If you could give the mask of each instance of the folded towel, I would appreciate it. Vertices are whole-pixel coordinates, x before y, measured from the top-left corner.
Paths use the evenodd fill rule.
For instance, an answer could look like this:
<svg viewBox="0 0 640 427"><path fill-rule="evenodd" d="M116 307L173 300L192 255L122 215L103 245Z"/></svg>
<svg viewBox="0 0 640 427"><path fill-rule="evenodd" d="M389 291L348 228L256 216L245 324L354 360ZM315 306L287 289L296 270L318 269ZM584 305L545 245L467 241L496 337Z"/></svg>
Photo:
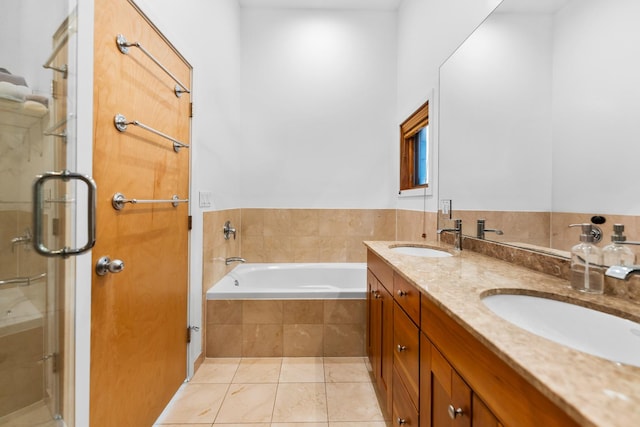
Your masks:
<svg viewBox="0 0 640 427"><path fill-rule="evenodd" d="M38 102L32 101L26 101L23 106L23 110L28 113L35 115L44 115L48 110L45 106Z"/></svg>
<svg viewBox="0 0 640 427"><path fill-rule="evenodd" d="M23 77L19 76L13 75L5 69L4 68L0 68L0 82L8 82L17 85L23 86L27 86L26 80Z"/></svg>
<svg viewBox="0 0 640 427"><path fill-rule="evenodd" d="M33 101L41 104L46 107L48 107L49 98L45 97L46 96L36 95L31 94L25 96L25 101Z"/></svg>
<svg viewBox="0 0 640 427"><path fill-rule="evenodd" d="M20 85L16 85L5 81L0 81L0 97L2 98L20 102L24 102L26 96L30 94L31 91L28 87Z"/></svg>

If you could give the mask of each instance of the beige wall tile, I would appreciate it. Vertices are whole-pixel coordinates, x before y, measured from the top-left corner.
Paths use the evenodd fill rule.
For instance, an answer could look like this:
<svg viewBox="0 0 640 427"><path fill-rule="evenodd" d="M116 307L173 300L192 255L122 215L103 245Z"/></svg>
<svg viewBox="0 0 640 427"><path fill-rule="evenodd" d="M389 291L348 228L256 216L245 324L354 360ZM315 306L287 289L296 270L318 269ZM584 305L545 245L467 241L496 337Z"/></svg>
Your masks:
<svg viewBox="0 0 640 427"><path fill-rule="evenodd" d="M349 210L343 209L326 209L319 212L319 224L318 231L320 236L346 236L349 229L349 223L350 217Z"/></svg>
<svg viewBox="0 0 640 427"><path fill-rule="evenodd" d="M364 300L326 300L324 306L324 324L364 324L365 320L365 314L366 304Z"/></svg>
<svg viewBox="0 0 640 427"><path fill-rule="evenodd" d="M283 305L283 320L284 324L297 324L301 323L308 324L322 324L324 316L324 304L323 300L284 300Z"/></svg>
<svg viewBox="0 0 640 427"><path fill-rule="evenodd" d="M291 221L289 235L298 237L309 236L317 237L319 234L319 211L314 209L295 209L290 211Z"/></svg>
<svg viewBox="0 0 640 427"><path fill-rule="evenodd" d="M347 241L345 237L338 236L332 237L321 237L319 243L319 262L346 262L347 258Z"/></svg>
<svg viewBox="0 0 640 427"><path fill-rule="evenodd" d="M240 300L207 300L207 324L241 324L243 317L243 302Z"/></svg>
<svg viewBox="0 0 640 427"><path fill-rule="evenodd" d="M281 357L283 354L283 328L282 324L246 324L242 326L242 353L244 357Z"/></svg>
<svg viewBox="0 0 640 427"><path fill-rule="evenodd" d="M283 300L244 300L243 302L243 324L282 324L283 320Z"/></svg>
<svg viewBox="0 0 640 427"><path fill-rule="evenodd" d="M285 324L283 327L283 355L287 357L304 357L323 356L324 341L323 337L324 329L323 325L319 324Z"/></svg>
<svg viewBox="0 0 640 427"><path fill-rule="evenodd" d="M291 236L291 221L292 215L290 209L265 209L263 212L264 216L263 221L264 223L263 236Z"/></svg>
<svg viewBox="0 0 640 427"><path fill-rule="evenodd" d="M281 235L265 235L264 240L264 252L263 257L266 262L292 262L294 256L294 252L292 244L292 237Z"/></svg>
<svg viewBox="0 0 640 427"><path fill-rule="evenodd" d="M242 215L241 213L242 223L242 236L258 236L262 237L264 234L264 213L262 209L242 209Z"/></svg>
<svg viewBox="0 0 640 427"><path fill-rule="evenodd" d="M300 236L302 237L292 238L291 242L292 244L293 262L319 262L320 242L320 236Z"/></svg>
<svg viewBox="0 0 640 427"><path fill-rule="evenodd" d="M243 355L242 350L242 345L243 341L242 337L243 333L243 329L242 325L210 325L207 327L206 342L206 357L240 357Z"/></svg>
<svg viewBox="0 0 640 427"><path fill-rule="evenodd" d="M324 355L327 357L347 357L364 356L364 326L357 324L325 324L324 345Z"/></svg>

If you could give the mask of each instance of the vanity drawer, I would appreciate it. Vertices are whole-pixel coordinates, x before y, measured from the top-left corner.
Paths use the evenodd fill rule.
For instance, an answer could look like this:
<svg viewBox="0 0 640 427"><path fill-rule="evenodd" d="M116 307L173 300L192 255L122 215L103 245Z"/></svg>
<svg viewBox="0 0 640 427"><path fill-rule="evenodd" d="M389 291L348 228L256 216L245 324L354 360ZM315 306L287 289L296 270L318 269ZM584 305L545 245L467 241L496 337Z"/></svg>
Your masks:
<svg viewBox="0 0 640 427"><path fill-rule="evenodd" d="M420 324L420 293L416 288L400 275L394 272L393 277L393 292L394 298L406 312L415 324Z"/></svg>
<svg viewBox="0 0 640 427"><path fill-rule="evenodd" d="M394 274L392 268L384 262L381 258L374 254L370 251L367 251L367 266L376 277L381 284L390 292L393 290L393 278Z"/></svg>
<svg viewBox="0 0 640 427"><path fill-rule="evenodd" d="M393 377L393 392L392 415L392 421L391 425L396 427L419 426L419 413L415 406L412 403L408 392L404 386L397 371L394 368Z"/></svg>
<svg viewBox="0 0 640 427"><path fill-rule="evenodd" d="M396 302L393 309L394 314L394 361L393 365L405 387L408 394L414 406L418 408L419 396L419 329L404 312Z"/></svg>

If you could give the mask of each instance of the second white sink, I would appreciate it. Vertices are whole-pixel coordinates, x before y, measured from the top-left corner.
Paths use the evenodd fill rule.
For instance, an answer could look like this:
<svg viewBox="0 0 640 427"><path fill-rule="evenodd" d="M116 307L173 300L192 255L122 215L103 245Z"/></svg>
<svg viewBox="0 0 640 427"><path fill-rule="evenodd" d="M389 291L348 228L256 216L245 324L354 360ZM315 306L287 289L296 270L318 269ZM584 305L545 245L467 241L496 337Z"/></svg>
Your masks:
<svg viewBox="0 0 640 427"><path fill-rule="evenodd" d="M445 251L439 250L434 249L426 247L402 246L397 246L389 248L394 252L402 254L407 255L422 257L449 257L453 255Z"/></svg>
<svg viewBox="0 0 640 427"><path fill-rule="evenodd" d="M640 367L640 324L632 321L571 303L536 296L513 294L498 294L485 297L481 301L496 314L513 324L530 332L571 348L616 362Z"/></svg>

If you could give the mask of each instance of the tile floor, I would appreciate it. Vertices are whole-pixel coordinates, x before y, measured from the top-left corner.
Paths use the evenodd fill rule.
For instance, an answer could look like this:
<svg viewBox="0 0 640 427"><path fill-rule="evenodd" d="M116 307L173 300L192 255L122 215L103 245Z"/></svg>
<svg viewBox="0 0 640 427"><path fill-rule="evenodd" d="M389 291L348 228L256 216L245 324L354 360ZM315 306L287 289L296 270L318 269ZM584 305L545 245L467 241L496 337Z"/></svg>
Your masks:
<svg viewBox="0 0 640 427"><path fill-rule="evenodd" d="M386 427L370 378L366 358L349 358L311 357L285 358L224 358L206 359L190 382L181 387L154 426L159 427L202 427L206 426L253 427Z"/></svg>

